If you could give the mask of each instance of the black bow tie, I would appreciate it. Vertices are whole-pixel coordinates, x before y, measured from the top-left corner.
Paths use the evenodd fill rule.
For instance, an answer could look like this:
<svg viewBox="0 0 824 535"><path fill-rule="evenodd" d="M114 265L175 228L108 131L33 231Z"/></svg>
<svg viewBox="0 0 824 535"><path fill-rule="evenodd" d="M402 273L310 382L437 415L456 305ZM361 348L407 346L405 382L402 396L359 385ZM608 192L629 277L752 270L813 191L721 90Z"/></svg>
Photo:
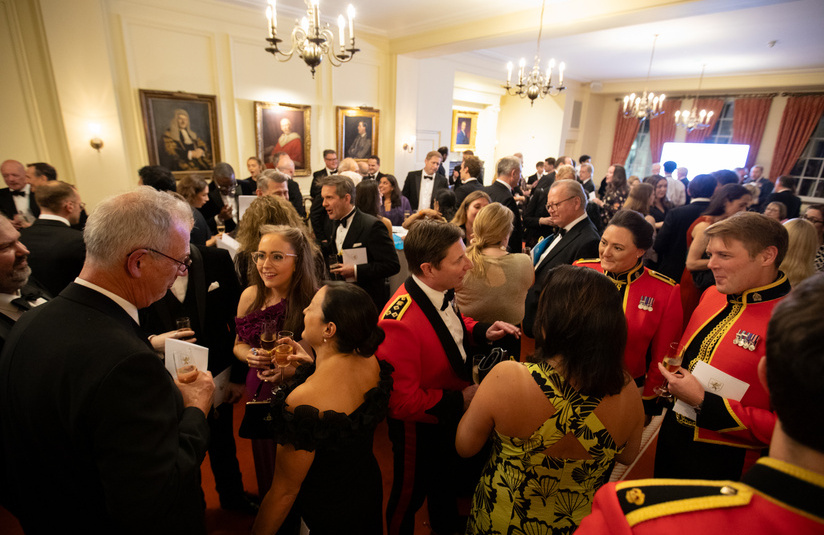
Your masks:
<svg viewBox="0 0 824 535"><path fill-rule="evenodd" d="M434 176L426 175L424 175L423 178L429 180L434 180Z"/></svg>
<svg viewBox="0 0 824 535"><path fill-rule="evenodd" d="M561 228L557 231L556 235L558 235L562 237L567 233L567 230L565 228Z"/></svg>
<svg viewBox="0 0 824 535"><path fill-rule="evenodd" d="M450 289L445 292L443 302L440 309L442 311L444 311L454 299L455 293L454 289Z"/></svg>
<svg viewBox="0 0 824 535"><path fill-rule="evenodd" d="M21 297L12 300L11 304L15 305L19 310L25 312L35 307L31 304L43 296L39 291L28 291L30 292L21 293Z"/></svg>
<svg viewBox="0 0 824 535"><path fill-rule="evenodd" d="M20 191L11 190L12 197L13 196L20 196L25 197L26 195L26 194L25 190L18 190Z"/></svg>
<svg viewBox="0 0 824 535"><path fill-rule="evenodd" d="M353 209L351 212L339 220L337 221L338 225L344 227L342 228L346 228L348 220L352 217L355 211Z"/></svg>
<svg viewBox="0 0 824 535"><path fill-rule="evenodd" d="M369 179L375 179L375 176L371 174L369 174L364 178Z"/></svg>

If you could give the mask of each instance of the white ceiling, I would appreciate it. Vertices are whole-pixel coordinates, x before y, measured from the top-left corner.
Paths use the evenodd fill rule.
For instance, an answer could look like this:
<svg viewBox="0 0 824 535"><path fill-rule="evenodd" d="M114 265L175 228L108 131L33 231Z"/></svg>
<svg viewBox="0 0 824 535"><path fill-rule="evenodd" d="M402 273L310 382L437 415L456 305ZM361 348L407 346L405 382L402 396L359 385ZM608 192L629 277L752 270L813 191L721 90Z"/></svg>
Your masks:
<svg viewBox="0 0 824 535"><path fill-rule="evenodd" d="M583 82L599 81L606 82L646 77L654 35L659 33L651 75L655 78L696 78L706 63L706 76L824 70L824 0L547 0L541 47L542 64L546 65L550 57L567 62L567 77ZM542 0L405 0L320 0L321 15L331 23L350 1L356 6L356 36L358 28L388 38L392 50L418 57L432 57L470 53L489 68L489 75L504 77L507 60L516 64L522 56L531 66L535 54ZM305 11L303 0L277 0L281 23ZM263 11L267 0L221 0ZM770 41L778 41L773 48L767 46Z"/></svg>

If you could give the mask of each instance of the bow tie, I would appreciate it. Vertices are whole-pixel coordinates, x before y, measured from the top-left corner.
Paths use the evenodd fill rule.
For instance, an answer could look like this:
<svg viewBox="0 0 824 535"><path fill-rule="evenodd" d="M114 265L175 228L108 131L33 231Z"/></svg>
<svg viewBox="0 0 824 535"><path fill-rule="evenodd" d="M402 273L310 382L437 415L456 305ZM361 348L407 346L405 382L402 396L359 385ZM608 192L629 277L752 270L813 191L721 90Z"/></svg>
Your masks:
<svg viewBox="0 0 824 535"><path fill-rule="evenodd" d="M423 175L423 178L429 180L434 180L434 176L427 175Z"/></svg>
<svg viewBox="0 0 824 535"><path fill-rule="evenodd" d="M556 235L560 235L562 238L567 232L568 231L564 228L561 228L557 231Z"/></svg>
<svg viewBox="0 0 824 535"><path fill-rule="evenodd" d="M364 178L369 179L375 179L375 176L371 174L369 174Z"/></svg>
<svg viewBox="0 0 824 535"><path fill-rule="evenodd" d="M20 196L25 197L26 195L26 194L25 190L18 190L20 191L11 190L11 195L14 196Z"/></svg>
<svg viewBox="0 0 824 535"><path fill-rule="evenodd" d="M31 304L36 301L42 296L39 292L35 291L31 291L29 292L21 293L21 297L12 300L11 304L15 305L19 310L24 312L30 310L35 307Z"/></svg>
<svg viewBox="0 0 824 535"><path fill-rule="evenodd" d="M443 311L447 308L454 298L455 294L455 293L454 289L450 289L445 292L443 302L441 306L440 310Z"/></svg>
<svg viewBox="0 0 824 535"><path fill-rule="evenodd" d="M352 217L355 211L353 210L348 214L344 217L337 221L338 225L344 227L342 228L346 228L348 220Z"/></svg>

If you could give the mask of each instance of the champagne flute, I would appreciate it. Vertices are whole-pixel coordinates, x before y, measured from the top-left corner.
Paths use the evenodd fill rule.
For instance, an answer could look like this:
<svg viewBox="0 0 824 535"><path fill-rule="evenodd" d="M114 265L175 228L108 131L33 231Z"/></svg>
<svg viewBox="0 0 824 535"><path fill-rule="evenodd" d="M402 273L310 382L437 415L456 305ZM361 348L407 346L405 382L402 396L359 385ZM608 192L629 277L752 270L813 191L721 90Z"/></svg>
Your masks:
<svg viewBox="0 0 824 535"><path fill-rule="evenodd" d="M668 350L662 361L663 364L669 373L675 373L681 366L683 360L684 346L677 342L673 342L669 346ZM673 395L669 392L667 380L662 385L658 386L653 389L658 396L665 399L672 399Z"/></svg>
<svg viewBox="0 0 824 535"><path fill-rule="evenodd" d="M275 348L277 339L276 336L277 331L274 323L270 320L264 320L262 324L260 339L260 347L271 355L271 351Z"/></svg>
<svg viewBox="0 0 824 535"><path fill-rule="evenodd" d="M276 365L282 369L290 365L289 356L295 353L291 345L284 343L277 345L274 349L274 356ZM290 331L283 330L277 333L277 338L278 340L286 338L293 339L294 334Z"/></svg>
<svg viewBox="0 0 824 535"><path fill-rule="evenodd" d="M225 224L224 222L220 222L216 224L217 229L218 237L221 238L225 232Z"/></svg>

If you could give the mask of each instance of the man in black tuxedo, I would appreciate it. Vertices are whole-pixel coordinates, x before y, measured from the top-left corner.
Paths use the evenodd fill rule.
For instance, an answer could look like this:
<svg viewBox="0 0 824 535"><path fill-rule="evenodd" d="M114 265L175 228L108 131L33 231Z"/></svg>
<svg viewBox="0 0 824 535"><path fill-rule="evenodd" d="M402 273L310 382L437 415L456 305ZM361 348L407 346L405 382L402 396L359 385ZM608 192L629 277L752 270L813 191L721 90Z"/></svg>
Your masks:
<svg viewBox="0 0 824 535"><path fill-rule="evenodd" d="M80 274L85 258L85 246L82 232L70 226L78 223L84 206L76 189L70 184L60 181L51 181L39 186L35 194L37 201L41 208L41 215L30 228L21 229L21 241L30 252L28 261L35 279L47 289L50 294L56 296Z"/></svg>
<svg viewBox="0 0 824 535"><path fill-rule="evenodd" d="M522 324L523 332L534 338L533 330L539 297L544 286L547 273L555 266L572 263L581 258L594 258L598 256L599 235L586 214L587 196L580 184L573 180L562 180L553 184L547 195L547 207L553 225L559 229L556 234L546 238L533 248L533 255L535 266L535 282L526 295L525 316Z"/></svg>
<svg viewBox="0 0 824 535"><path fill-rule="evenodd" d="M208 418L211 435L208 454L222 508L256 514L257 507L244 491L236 450L233 428L233 404L241 399L248 367L236 359L232 353L235 336L235 316L241 290L234 269L234 265L228 251L216 248L193 246L190 252L191 263L186 275L180 276L160 300L139 311L140 322L144 332L151 333L150 339L155 349L163 352L167 336L183 332L176 326L176 318L189 318L196 344L209 348L209 370L215 377L231 367L225 401L211 412Z"/></svg>
<svg viewBox="0 0 824 535"><path fill-rule="evenodd" d="M441 163L441 154L437 151L430 151L426 156L424 168L420 170L409 172L405 180L402 190L402 195L407 197L413 210L417 211L428 208L433 208L433 202L438 190L448 188L448 183L445 175L437 172L438 167Z"/></svg>
<svg viewBox="0 0 824 535"><path fill-rule="evenodd" d="M800 214L801 200L795 193L798 180L794 177L785 175L779 177L774 190L767 198L765 207L772 202L781 202L787 207L787 219L798 218Z"/></svg>
<svg viewBox="0 0 824 535"><path fill-rule="evenodd" d="M527 185L531 187L544 175L544 162L543 160L536 163L536 173L528 177L527 181Z"/></svg>
<svg viewBox="0 0 824 535"><path fill-rule="evenodd" d="M774 183L762 174L764 169L762 165L755 165L750 169L749 178L745 183L754 183L758 185L760 189L758 209L762 213L767 204L767 199L774 189Z"/></svg>
<svg viewBox="0 0 824 535"><path fill-rule="evenodd" d="M463 201L471 192L483 189L483 185L479 178L482 167L482 163L480 159L472 154L464 157L460 170L461 181L459 185L454 188L454 192L456 199L456 205L460 206Z"/></svg>
<svg viewBox="0 0 824 535"><path fill-rule="evenodd" d="M687 232L694 221L706 210L709 205L710 198L715 190L718 181L711 175L701 174L692 179L689 184L690 190L691 202L683 206L676 207L667 212L663 225L658 232L653 248L658 253L659 258L657 271L675 280L680 280L685 267L687 252Z"/></svg>
<svg viewBox="0 0 824 535"><path fill-rule="evenodd" d="M338 161L338 157L335 150L329 149L323 150L323 155L325 167L322 169L313 173L313 177L310 189L310 195L313 200L313 207L314 205L314 199L321 194L321 183L324 178L332 175L337 174Z"/></svg>
<svg viewBox="0 0 824 535"><path fill-rule="evenodd" d="M298 183L294 180L295 168L295 163L287 153L283 152L278 152L272 157L276 169L288 177L287 185L289 192L289 201L295 208L301 218L306 218L306 213L303 200L303 196Z"/></svg>
<svg viewBox="0 0 824 535"><path fill-rule="evenodd" d="M31 270L27 262L27 256L29 252L19 240L20 234L6 217L0 215L0 352L15 323L25 311L46 302L49 295L30 278Z"/></svg>
<svg viewBox="0 0 824 535"><path fill-rule="evenodd" d="M518 184L521 178L521 162L516 156L500 158L496 168L497 181L483 189L489 195L492 202L498 202L511 210L514 216L513 229L508 242L507 249L510 253L521 253L523 246L523 227L519 210L511 190Z"/></svg>
<svg viewBox="0 0 824 535"><path fill-rule="evenodd" d="M89 218L85 232L87 258L78 280L51 301L24 314L11 331L0 359L0 429L4 505L18 518L25 533L205 534L204 505L200 489L200 465L205 456L210 434L206 418L212 404L214 385L210 372L200 371L191 383L181 384L167 372L138 323L138 310L160 299L189 265L189 236L193 221L189 204L145 186L102 202ZM55 497L44 511L44 484Z"/></svg>
<svg viewBox="0 0 824 535"><path fill-rule="evenodd" d="M262 162L257 156L253 156L248 158L246 163L250 176L237 182L240 184L246 183L248 188L257 189L257 180L264 167Z"/></svg>
<svg viewBox="0 0 824 535"><path fill-rule="evenodd" d="M321 194L324 207L330 220L326 232L331 238L324 248L325 258L334 257L346 250L365 249L366 260L356 265L345 263L339 255L337 263L329 266L331 274L349 279L362 288L370 295L378 310L382 309L389 297L388 277L397 274L400 270L400 265L393 240L383 223L376 218L360 211L351 203L356 189L351 179L341 175L334 175L323 180Z"/></svg>
<svg viewBox="0 0 824 535"><path fill-rule="evenodd" d="M371 155L367 161L367 173L362 177L365 179L373 179L379 181L385 174L380 171L380 158L376 155Z"/></svg>
<svg viewBox="0 0 824 535"><path fill-rule="evenodd" d="M31 187L27 182L26 171L21 162L14 160L6 160L0 166L0 173L8 187L0 190L0 211L11 221L16 229L28 227L40 215L40 210L35 200Z"/></svg>
<svg viewBox="0 0 824 535"><path fill-rule="evenodd" d="M251 188L245 183L238 183L233 169L228 163L222 162L216 164L213 173L213 179L209 186L209 200L199 209L206 220L213 236L217 234L217 221L223 222L226 232L233 232L238 224L235 217L239 210L238 195L255 195L255 188Z"/></svg>

